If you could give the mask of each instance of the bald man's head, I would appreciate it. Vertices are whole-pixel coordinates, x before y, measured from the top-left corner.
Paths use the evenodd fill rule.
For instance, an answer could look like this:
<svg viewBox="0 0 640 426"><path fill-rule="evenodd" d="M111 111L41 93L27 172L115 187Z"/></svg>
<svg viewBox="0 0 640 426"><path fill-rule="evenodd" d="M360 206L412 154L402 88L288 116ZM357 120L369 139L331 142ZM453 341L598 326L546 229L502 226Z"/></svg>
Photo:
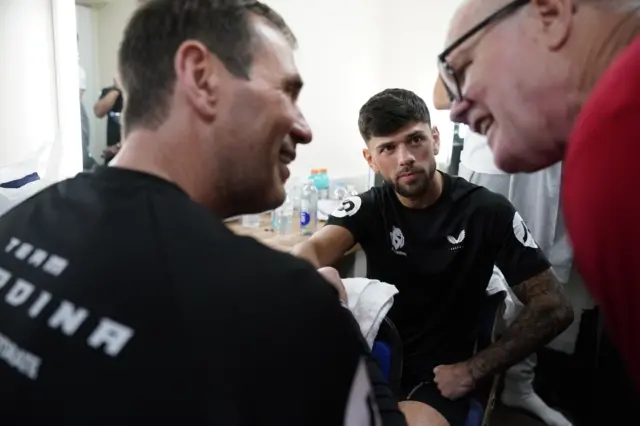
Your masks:
<svg viewBox="0 0 640 426"><path fill-rule="evenodd" d="M468 31L484 19L503 6L511 2L506 0L466 0L459 6L451 20L445 44L445 46L449 46Z"/></svg>
<svg viewBox="0 0 640 426"><path fill-rule="evenodd" d="M467 0L459 8L451 21L440 68L442 79L457 100L451 107L453 120L469 125L473 131L487 136L496 156L496 164L508 172L534 171L561 160L575 118L585 97L585 93L594 83L587 73L608 64L616 50L607 48L614 38L630 40L638 33L634 24L637 20L636 12L640 7L638 0L471 0ZM482 24L465 41L459 41L480 23ZM625 35L625 24L630 28ZM600 75L596 70L591 75Z"/></svg>

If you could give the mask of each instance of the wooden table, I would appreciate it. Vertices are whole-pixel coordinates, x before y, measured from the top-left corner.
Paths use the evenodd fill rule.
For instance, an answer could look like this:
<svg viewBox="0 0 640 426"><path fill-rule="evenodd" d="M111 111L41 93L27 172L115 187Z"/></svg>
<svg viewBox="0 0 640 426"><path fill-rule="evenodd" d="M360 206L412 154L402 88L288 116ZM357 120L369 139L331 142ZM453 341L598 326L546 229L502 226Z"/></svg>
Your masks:
<svg viewBox="0 0 640 426"><path fill-rule="evenodd" d="M270 247L282 251L289 252L295 245L308 239L310 236L301 236L300 233L299 221L297 220L297 215L294 215L291 234L281 235L271 229L270 214L265 214L261 216L260 226L256 228L243 227L241 218L227 223L227 225L235 234L246 236L250 236ZM356 245L344 255L352 254L360 249L360 245ZM318 222L318 228L324 227L325 222Z"/></svg>
<svg viewBox="0 0 640 426"><path fill-rule="evenodd" d="M300 235L300 230L299 223L294 215L291 233L286 235L280 235L271 228L270 214L265 214L261 216L260 226L256 228L243 227L241 217L237 220L228 223L228 227L236 234L246 236L250 236L270 247L279 250L288 252L297 244L308 239L309 237ZM319 222L318 227L322 226Z"/></svg>

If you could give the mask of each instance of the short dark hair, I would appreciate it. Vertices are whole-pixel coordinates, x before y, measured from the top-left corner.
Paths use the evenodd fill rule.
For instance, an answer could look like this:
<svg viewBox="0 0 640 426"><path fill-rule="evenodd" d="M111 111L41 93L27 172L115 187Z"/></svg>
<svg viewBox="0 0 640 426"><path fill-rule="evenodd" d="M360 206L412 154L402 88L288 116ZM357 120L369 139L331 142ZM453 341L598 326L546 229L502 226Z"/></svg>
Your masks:
<svg viewBox="0 0 640 426"><path fill-rule="evenodd" d="M427 123L430 127L430 114L425 101L413 92L405 89L394 88L387 89L371 97L360 109L358 123L360 133L366 143L374 136L384 136L392 134L409 124L415 122Z"/></svg>
<svg viewBox="0 0 640 426"><path fill-rule="evenodd" d="M120 76L126 99L123 115L126 133L134 127L158 128L168 114L168 99L175 83L174 58L179 47L185 40L198 40L220 59L232 75L248 80L257 42L248 19L251 13L264 18L281 31L294 47L296 43L294 35L280 15L261 2L245 0L149 0L142 4L129 21L118 53Z"/></svg>

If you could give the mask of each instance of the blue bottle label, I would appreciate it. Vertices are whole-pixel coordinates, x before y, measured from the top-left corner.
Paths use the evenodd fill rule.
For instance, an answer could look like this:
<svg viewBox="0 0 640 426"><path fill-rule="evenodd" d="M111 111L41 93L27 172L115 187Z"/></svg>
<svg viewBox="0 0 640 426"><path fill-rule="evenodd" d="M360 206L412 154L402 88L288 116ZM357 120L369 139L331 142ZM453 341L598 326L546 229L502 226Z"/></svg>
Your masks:
<svg viewBox="0 0 640 426"><path fill-rule="evenodd" d="M301 211L300 214L300 224L301 226L305 226L309 224L310 222L310 218L311 218L309 213L304 211Z"/></svg>

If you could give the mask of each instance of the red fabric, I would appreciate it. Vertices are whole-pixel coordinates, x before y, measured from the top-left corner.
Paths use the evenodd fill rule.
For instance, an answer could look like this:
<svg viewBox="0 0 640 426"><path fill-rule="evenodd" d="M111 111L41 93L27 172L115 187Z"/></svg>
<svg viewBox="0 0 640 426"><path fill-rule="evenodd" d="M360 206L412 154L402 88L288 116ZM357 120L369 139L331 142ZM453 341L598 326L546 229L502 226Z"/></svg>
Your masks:
<svg viewBox="0 0 640 426"><path fill-rule="evenodd" d="M566 223L574 248L577 265L588 287L604 313L608 329L626 361L629 371L633 375L636 385L640 387L640 190L640 88L640 37L616 59L601 79L580 114L571 137L564 168L563 199Z"/></svg>

